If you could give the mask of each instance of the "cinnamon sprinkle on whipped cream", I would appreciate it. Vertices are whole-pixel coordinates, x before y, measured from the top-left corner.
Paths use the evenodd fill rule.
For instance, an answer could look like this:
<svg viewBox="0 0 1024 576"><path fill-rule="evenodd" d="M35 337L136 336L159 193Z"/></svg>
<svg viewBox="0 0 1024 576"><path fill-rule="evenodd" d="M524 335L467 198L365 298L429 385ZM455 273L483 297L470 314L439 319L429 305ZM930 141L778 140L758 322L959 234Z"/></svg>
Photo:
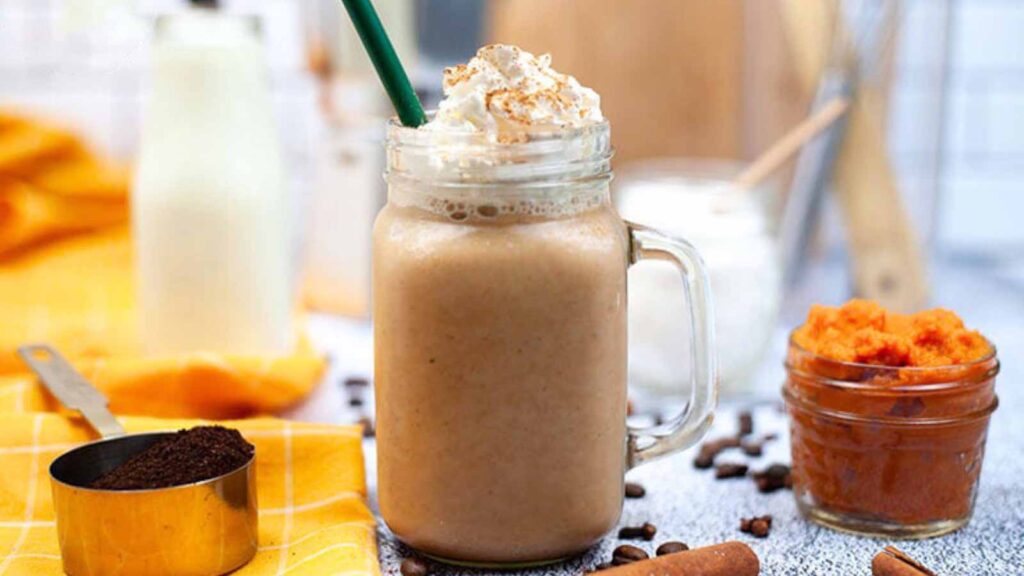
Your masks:
<svg viewBox="0 0 1024 576"><path fill-rule="evenodd" d="M574 78L551 69L551 55L536 56L515 46L495 44L481 47L470 62L445 69L443 83L444 99L439 105L436 117L423 128L435 131L482 133L499 142L520 141L528 138L530 133L585 126L603 121L598 93L583 86Z"/></svg>

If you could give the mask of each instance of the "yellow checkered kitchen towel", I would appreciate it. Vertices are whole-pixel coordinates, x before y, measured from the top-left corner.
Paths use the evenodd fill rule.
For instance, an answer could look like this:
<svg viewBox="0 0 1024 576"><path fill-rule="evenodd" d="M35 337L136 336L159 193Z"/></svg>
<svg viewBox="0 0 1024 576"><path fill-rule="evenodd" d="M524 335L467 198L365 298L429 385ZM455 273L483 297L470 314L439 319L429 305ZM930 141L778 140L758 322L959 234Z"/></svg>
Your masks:
<svg viewBox="0 0 1024 576"><path fill-rule="evenodd" d="M366 488L359 427L295 423L272 418L222 422L227 426L237 428L256 447L259 512L259 551L252 561L234 574L243 575L322 575L379 576L374 519L366 504ZM0 414L0 576L62 574L48 474L49 463L63 452L94 437L80 420L43 412ZM193 426L200 421L123 418L122 422L129 432L172 430Z"/></svg>

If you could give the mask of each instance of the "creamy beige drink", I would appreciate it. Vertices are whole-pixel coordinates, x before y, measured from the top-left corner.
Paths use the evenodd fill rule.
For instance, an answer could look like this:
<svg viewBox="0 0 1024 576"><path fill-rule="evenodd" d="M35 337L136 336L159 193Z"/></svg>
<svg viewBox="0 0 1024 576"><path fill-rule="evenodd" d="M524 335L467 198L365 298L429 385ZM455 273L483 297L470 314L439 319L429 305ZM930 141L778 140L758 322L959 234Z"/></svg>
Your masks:
<svg viewBox="0 0 1024 576"><path fill-rule="evenodd" d="M620 513L626 467L696 441L705 426L713 396L707 353L699 354L704 367L691 413L659 441L626 432L626 270L632 258L654 255L683 261L695 271L688 279L699 303L697 332L707 336L702 276L689 249L647 231L632 230L616 214L609 203L610 155L609 132L593 92L550 69L548 61L508 46L485 47L469 65L446 72L446 99L433 122L417 130L392 125L389 135L389 202L377 219L374 234L374 308L377 403L378 491L382 515L393 532L412 547L445 559L484 564L528 563L553 560L582 551L613 527Z"/></svg>
<svg viewBox="0 0 1024 576"><path fill-rule="evenodd" d="M410 545L445 557L483 561L549 559L584 549L615 525L621 506L625 442L625 281L626 235L621 221L606 207L558 219L500 216L471 228L417 213L418 209L389 207L378 218L376 285L379 395L378 429L381 507L390 528Z"/></svg>

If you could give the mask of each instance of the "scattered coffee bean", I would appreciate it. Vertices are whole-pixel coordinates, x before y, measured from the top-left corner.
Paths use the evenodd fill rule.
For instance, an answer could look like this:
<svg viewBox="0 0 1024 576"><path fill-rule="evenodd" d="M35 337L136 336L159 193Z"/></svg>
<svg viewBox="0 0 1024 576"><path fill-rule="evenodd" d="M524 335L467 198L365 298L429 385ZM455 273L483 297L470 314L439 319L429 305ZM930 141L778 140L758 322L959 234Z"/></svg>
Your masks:
<svg viewBox="0 0 1024 576"><path fill-rule="evenodd" d="M708 469L713 467L715 455L705 451L706 450L701 449L698 454L698 455L694 460L694 467L698 469Z"/></svg>
<svg viewBox="0 0 1024 576"><path fill-rule="evenodd" d="M631 540L638 539L642 538L642 527L628 527L628 526L620 529L618 533L618 538L622 540Z"/></svg>
<svg viewBox="0 0 1024 576"><path fill-rule="evenodd" d="M648 541L652 541L657 531L657 527L650 523L645 523L641 526L631 527L622 527L618 533L618 539L629 540L642 539Z"/></svg>
<svg viewBox="0 0 1024 576"><path fill-rule="evenodd" d="M656 550L656 556L661 556L689 550L688 544L676 541L669 541L658 546Z"/></svg>
<svg viewBox="0 0 1024 576"><path fill-rule="evenodd" d="M403 576L427 576L429 573L429 568L426 562L416 557L410 557L403 560L400 566L400 571Z"/></svg>
<svg viewBox="0 0 1024 576"><path fill-rule="evenodd" d="M625 484L625 497L635 499L644 497L646 493L645 487L637 483L627 482Z"/></svg>
<svg viewBox="0 0 1024 576"><path fill-rule="evenodd" d="M726 437L715 440L706 442L701 445L698 455L694 461L694 466L699 469L706 469L711 468L714 464L714 459L724 450L731 448L739 447L741 444L739 437Z"/></svg>
<svg viewBox="0 0 1024 576"><path fill-rule="evenodd" d="M784 488L791 488L792 484L791 471L789 466L780 464L774 464L762 471L753 473L752 476L760 493L771 493Z"/></svg>
<svg viewBox="0 0 1024 576"><path fill-rule="evenodd" d="M769 514L764 516L749 518L741 518L740 527L741 532L748 533L758 538L764 538L768 536L772 525L772 518Z"/></svg>
<svg viewBox="0 0 1024 576"><path fill-rule="evenodd" d="M774 433L769 433L761 436L760 439L755 439L751 438L745 439L741 442L741 448L748 456L761 456L763 452L763 446L767 443L778 439L778 435Z"/></svg>
<svg viewBox="0 0 1024 576"><path fill-rule="evenodd" d="M725 479L745 477L748 470L748 466L744 464L734 463L725 463L715 466L715 479Z"/></svg>
<svg viewBox="0 0 1024 576"><path fill-rule="evenodd" d="M720 447L720 450L724 450L730 448L738 448L741 444L740 438L731 436L721 438L716 441Z"/></svg>
<svg viewBox="0 0 1024 576"><path fill-rule="evenodd" d="M755 457L759 457L763 455L763 442L749 439L744 439L741 445L742 452L748 456Z"/></svg>
<svg viewBox="0 0 1024 576"><path fill-rule="evenodd" d="M627 544L618 546L613 552L612 561L612 566L617 566L631 563L649 558L649 556L643 549Z"/></svg>
<svg viewBox="0 0 1024 576"><path fill-rule="evenodd" d="M766 442L777 440L777 434L773 433L763 435L760 439L746 438L741 443L741 448L746 455L754 457L760 457L763 453L763 447Z"/></svg>
<svg viewBox="0 0 1024 576"><path fill-rule="evenodd" d="M631 400L627 400L626 412L627 416L631 416L634 415L635 411L633 403Z"/></svg>
<svg viewBox="0 0 1024 576"><path fill-rule="evenodd" d="M593 573L601 571L612 567L612 564L609 562L605 562L597 565L591 569L584 572L586 573Z"/></svg>
<svg viewBox="0 0 1024 576"><path fill-rule="evenodd" d="M738 414L739 433L738 431L739 436L746 436L753 433L753 419L751 411L743 411Z"/></svg>
<svg viewBox="0 0 1024 576"><path fill-rule="evenodd" d="M765 538L769 535L770 529L770 522L760 519L752 521L751 530L752 535L759 538Z"/></svg>
<svg viewBox="0 0 1024 576"><path fill-rule="evenodd" d="M363 377L347 377L343 382L344 386L349 387L367 387L369 383L368 379Z"/></svg>
<svg viewBox="0 0 1024 576"><path fill-rule="evenodd" d="M366 416L362 416L357 422L357 424L361 425L363 429L363 438L371 438L375 436L375 428L373 423L371 419Z"/></svg>

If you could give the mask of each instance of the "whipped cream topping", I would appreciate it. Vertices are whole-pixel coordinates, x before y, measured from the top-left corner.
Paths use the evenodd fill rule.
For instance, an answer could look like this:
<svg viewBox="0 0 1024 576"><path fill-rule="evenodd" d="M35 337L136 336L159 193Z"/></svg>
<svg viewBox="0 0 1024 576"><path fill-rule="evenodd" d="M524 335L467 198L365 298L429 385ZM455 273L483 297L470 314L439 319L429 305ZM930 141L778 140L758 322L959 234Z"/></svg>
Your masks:
<svg viewBox="0 0 1024 576"><path fill-rule="evenodd" d="M551 69L551 55L536 56L515 46L496 44L480 48L475 57L468 63L445 69L443 88L445 98L440 104L435 118L424 126L426 130L485 134L489 139L500 142L525 141L531 132L546 132L555 129L573 128L601 122L600 98L594 90L583 86L574 78Z"/></svg>

